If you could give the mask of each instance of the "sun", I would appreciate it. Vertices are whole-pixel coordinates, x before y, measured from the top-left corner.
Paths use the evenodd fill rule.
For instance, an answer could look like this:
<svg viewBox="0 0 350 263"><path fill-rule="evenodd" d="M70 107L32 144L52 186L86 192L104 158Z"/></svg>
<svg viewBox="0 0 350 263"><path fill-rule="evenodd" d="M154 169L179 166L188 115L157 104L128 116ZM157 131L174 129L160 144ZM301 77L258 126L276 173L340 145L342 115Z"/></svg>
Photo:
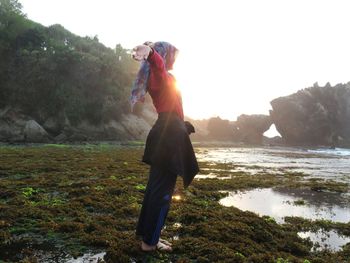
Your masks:
<svg viewBox="0 0 350 263"><path fill-rule="evenodd" d="M181 56L181 51L174 65L174 70L173 68L172 73L175 77L177 81L177 87L180 91L182 95L185 116L196 119L202 119L211 117L219 114L219 110L222 108L222 104L220 107L220 101L216 99L215 88L213 89L212 81L212 76L207 76L209 75L203 73L200 67L187 59L183 56ZM204 77L202 76L207 75Z"/></svg>

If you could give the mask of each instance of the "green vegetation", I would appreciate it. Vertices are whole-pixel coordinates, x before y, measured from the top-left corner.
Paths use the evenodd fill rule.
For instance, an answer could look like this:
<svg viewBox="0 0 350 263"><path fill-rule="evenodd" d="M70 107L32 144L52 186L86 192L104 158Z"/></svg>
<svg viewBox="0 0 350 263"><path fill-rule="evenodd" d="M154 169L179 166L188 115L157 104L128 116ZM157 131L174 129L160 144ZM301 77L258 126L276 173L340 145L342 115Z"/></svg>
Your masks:
<svg viewBox="0 0 350 263"><path fill-rule="evenodd" d="M305 205L306 205L306 202L304 200L300 199L298 200L297 200L293 202L295 206L296 205L300 205L298 206Z"/></svg>
<svg viewBox="0 0 350 263"><path fill-rule="evenodd" d="M80 37L71 33L60 25L54 25L46 27L28 19L22 14L20 3L16 0L0 0L0 108L11 106L20 108L24 113L33 117L40 124L49 118L61 119L67 117L71 124L76 124L83 120L87 120L95 125L112 119L118 119L123 112L129 110L128 100L132 81L138 69L138 64L132 60L125 49L119 43L114 50L106 47L99 42L97 37Z"/></svg>
<svg viewBox="0 0 350 263"><path fill-rule="evenodd" d="M349 245L338 252L323 251L319 252L310 252L312 245L310 241L301 239L296 233L303 230L333 229L342 234L350 236L348 224L342 224L325 221L311 221L298 218L286 218L287 224L277 224L272 217L260 217L250 212L244 212L234 207L223 207L217 202L227 194L218 190L240 190L258 187L289 186L297 186L301 177L288 174L283 177L269 174L252 176L242 172L230 172L230 165L204 162L199 164L205 174L215 171L219 178L200 180L195 180L188 190L183 191L181 177L177 182L176 195L180 195L181 199L173 201L163 236L174 243L174 252L169 254L157 252L149 254L142 253L134 233L148 175L148 166L140 162L142 155L142 148L113 145L101 147L97 145L73 146L64 148L47 146L37 147L0 147L0 256L3 261L40 262L40 255L35 252L40 249L44 254L66 258L70 255L78 256L89 251L106 251L105 262L128 262L132 259L137 262L242 262L264 263L269 262L313 263L348 262L350 258ZM222 180L218 179L231 174L233 179ZM309 181L306 187L311 188L314 181Z"/></svg>
<svg viewBox="0 0 350 263"><path fill-rule="evenodd" d="M38 190L36 189L34 189L30 187L25 187L27 188L23 188L22 191L23 196L27 197L27 198L32 196L33 194L38 193Z"/></svg>

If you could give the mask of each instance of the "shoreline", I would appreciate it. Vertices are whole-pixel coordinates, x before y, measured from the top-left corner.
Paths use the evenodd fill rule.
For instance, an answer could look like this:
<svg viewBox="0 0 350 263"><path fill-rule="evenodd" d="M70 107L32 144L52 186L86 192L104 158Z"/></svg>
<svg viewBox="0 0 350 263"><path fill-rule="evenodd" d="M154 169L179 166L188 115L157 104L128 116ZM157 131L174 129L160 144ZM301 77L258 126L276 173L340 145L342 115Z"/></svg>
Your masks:
<svg viewBox="0 0 350 263"><path fill-rule="evenodd" d="M230 147L237 148L241 147L246 148L277 148L312 149L319 149L330 150L337 149L350 150L350 147L348 148L344 146L338 146L334 148L329 146L323 145L296 145L278 144L274 145L268 144L257 145L238 142L226 141L192 141L193 147ZM140 146L144 146L146 140L140 140L118 141L102 141L79 141L75 142L45 143L21 142L0 142L0 147L3 146L45 146L64 145L73 146L96 145L102 145Z"/></svg>

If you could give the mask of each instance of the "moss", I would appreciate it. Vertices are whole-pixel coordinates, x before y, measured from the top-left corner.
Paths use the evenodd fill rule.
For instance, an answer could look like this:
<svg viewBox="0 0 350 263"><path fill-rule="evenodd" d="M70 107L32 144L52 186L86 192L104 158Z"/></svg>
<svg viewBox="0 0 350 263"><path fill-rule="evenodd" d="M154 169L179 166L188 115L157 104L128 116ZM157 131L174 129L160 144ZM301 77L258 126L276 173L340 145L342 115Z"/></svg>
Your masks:
<svg viewBox="0 0 350 263"><path fill-rule="evenodd" d="M134 232L148 176L148 167L141 162L142 149L137 142L135 146L114 144L99 144L55 146L52 145L17 147L1 147L0 172L0 258L9 261L40 262L36 249L53 254L62 252L76 256L93 249L106 251L105 262L112 262L195 262L276 262L281 259L291 262L346 262L349 258L349 245L339 252L310 252L311 243L300 238L296 233L302 229L331 228L350 236L349 225L322 221L309 221L299 218L287 218L287 224L278 225L272 218L259 216L250 212L244 212L234 207L223 207L217 203L229 191L268 187L300 187L318 190L320 185L325 191L347 192L348 184L320 180L308 179L303 175L290 173L282 175L266 174L250 175L243 172L234 172L235 165L206 162L201 162L202 173L215 172L219 178L195 180L187 190L183 190L181 178L177 180L176 193L180 198L173 201L163 236L174 242L174 252L169 254L157 252L147 254L140 251ZM29 243L33 247L29 250L23 250ZM230 175L231 179L219 180Z"/></svg>

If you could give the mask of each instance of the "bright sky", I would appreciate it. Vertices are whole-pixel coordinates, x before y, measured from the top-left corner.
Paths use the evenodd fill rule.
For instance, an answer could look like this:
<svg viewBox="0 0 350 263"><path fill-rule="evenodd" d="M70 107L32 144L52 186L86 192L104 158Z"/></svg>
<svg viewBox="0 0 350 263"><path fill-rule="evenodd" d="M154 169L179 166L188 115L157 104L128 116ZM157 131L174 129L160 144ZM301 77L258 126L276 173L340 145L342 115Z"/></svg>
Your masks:
<svg viewBox="0 0 350 263"><path fill-rule="evenodd" d="M97 0L19 0L23 5L23 10L29 18L47 26L58 23L74 33L83 36L97 36L104 45L114 48L117 43L128 49L146 41L167 41L177 46L180 52L174 68L174 72L183 95L185 115L198 119L216 116L232 120L241 114L267 114L271 107L269 102L276 97L288 95L306 87L310 87L316 82L323 86L327 81L333 85L350 81L349 69L350 57L350 2L346 0L288 0L194 0L190 1L180 0Z"/></svg>

